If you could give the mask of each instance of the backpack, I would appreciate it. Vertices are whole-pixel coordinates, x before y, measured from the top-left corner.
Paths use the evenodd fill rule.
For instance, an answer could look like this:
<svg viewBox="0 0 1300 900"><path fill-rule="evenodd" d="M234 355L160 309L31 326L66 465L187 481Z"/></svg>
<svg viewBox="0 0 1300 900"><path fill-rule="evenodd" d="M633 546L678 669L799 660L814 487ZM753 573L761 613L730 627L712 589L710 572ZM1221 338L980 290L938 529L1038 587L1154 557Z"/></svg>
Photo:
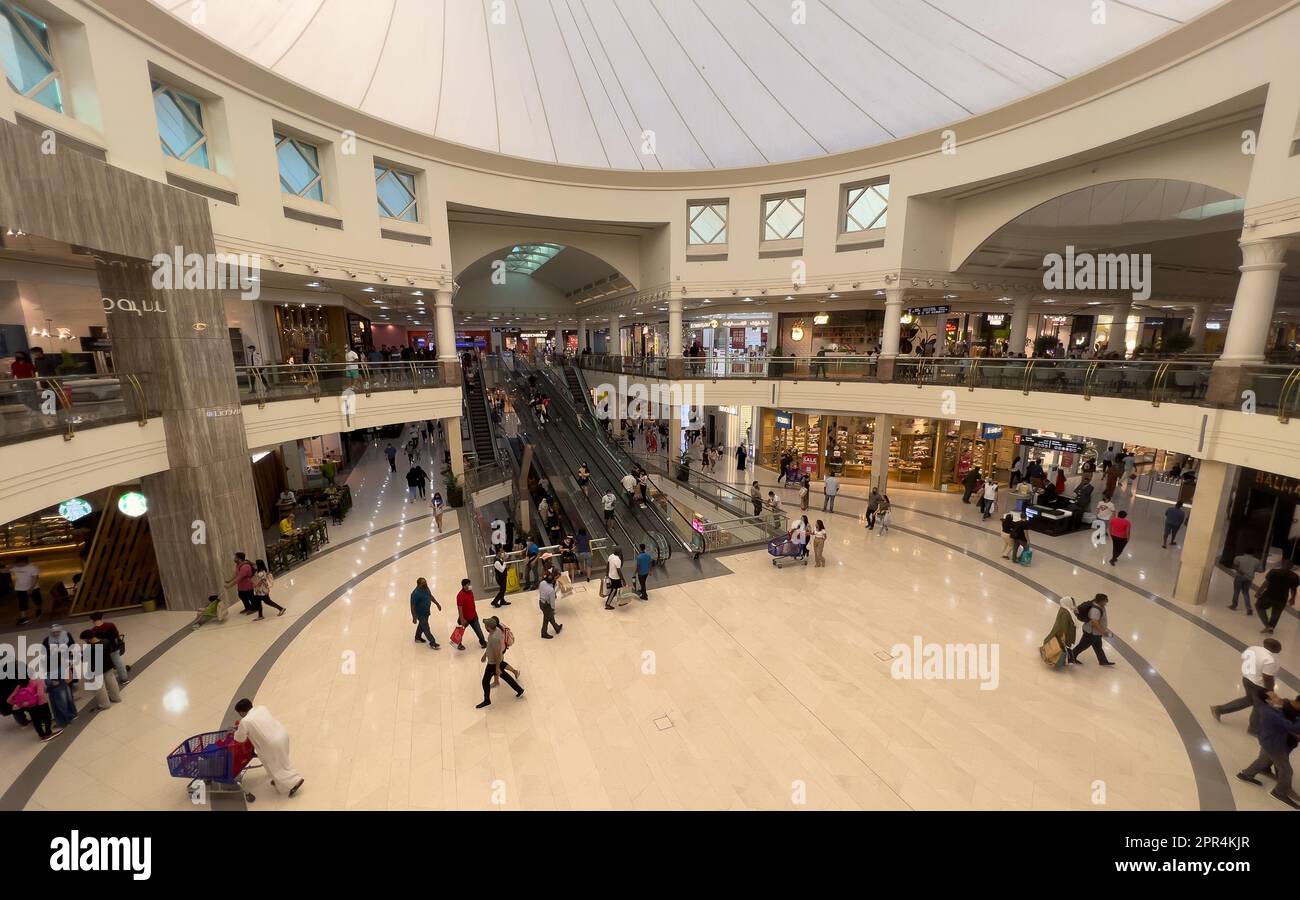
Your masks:
<svg viewBox="0 0 1300 900"><path fill-rule="evenodd" d="M514 640L514 636L512 630L507 626L502 623L499 626L503 632L503 652L513 646Z"/></svg>
<svg viewBox="0 0 1300 900"><path fill-rule="evenodd" d="M1075 614L1078 619L1085 624L1090 621L1090 612L1096 606L1095 601L1089 600L1078 606L1075 610Z"/></svg>

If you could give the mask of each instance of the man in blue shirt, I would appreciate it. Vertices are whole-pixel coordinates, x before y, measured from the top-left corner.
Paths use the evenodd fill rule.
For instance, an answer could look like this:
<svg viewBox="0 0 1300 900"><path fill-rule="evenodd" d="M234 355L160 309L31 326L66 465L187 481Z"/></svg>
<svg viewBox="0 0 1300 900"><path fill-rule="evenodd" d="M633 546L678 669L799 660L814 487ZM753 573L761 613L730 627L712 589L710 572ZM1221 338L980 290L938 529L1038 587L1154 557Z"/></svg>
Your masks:
<svg viewBox="0 0 1300 900"><path fill-rule="evenodd" d="M1176 539L1178 532L1185 523L1187 516L1183 501L1179 500L1176 505L1166 510L1164 518L1164 527L1162 545L1162 549L1170 545L1177 546Z"/></svg>
<svg viewBox="0 0 1300 900"><path fill-rule="evenodd" d="M645 544L639 544L639 552L636 558L638 587L639 586L640 600L648 600L648 593L646 585L646 581L651 568L653 559L651 555L647 550Z"/></svg>
<svg viewBox="0 0 1300 900"><path fill-rule="evenodd" d="M524 589L529 590L536 586L537 566L539 558L540 548L536 541L530 538L526 550L526 556L524 577L525 581Z"/></svg>
<svg viewBox="0 0 1300 900"><path fill-rule="evenodd" d="M413 624L417 625L415 636L415 642L426 643L426 637L431 649L440 649L440 645L436 641L430 629L428 620L431 610L431 604L441 611L442 607L433 596L424 577L420 577L410 597Z"/></svg>
<svg viewBox="0 0 1300 900"><path fill-rule="evenodd" d="M1288 758L1294 745L1291 735L1300 735L1300 721L1295 717L1300 708L1300 697L1285 702L1276 693L1270 692L1264 701L1258 703L1260 753L1251 765L1237 774L1238 779L1257 785L1262 784L1255 776L1275 769L1277 783L1270 795L1293 808L1300 809L1300 805L1292 795L1293 770Z"/></svg>

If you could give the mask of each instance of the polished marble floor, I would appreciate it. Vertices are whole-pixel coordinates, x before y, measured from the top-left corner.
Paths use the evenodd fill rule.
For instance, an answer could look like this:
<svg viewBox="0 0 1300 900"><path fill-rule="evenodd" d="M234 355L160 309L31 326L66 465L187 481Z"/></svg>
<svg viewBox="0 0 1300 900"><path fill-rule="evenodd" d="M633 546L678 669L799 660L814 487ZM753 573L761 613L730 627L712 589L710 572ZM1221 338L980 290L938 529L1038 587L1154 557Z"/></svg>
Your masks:
<svg viewBox="0 0 1300 900"><path fill-rule="evenodd" d="M1264 791L1231 778L1256 753L1242 714L1214 723L1207 708L1239 692L1238 644L1258 640L1257 621L1225 610L1228 581L1217 577L1210 605L1185 611L1160 601L1170 596L1178 550L1159 549L1158 510L1134 499L1135 539L1114 571L1083 535L1044 540L1032 567L1012 567L1000 558L1001 540L958 495L896 490L894 528L884 536L861 528L851 487L828 523L827 567L774 568L763 550L721 556L724 575L651 587L649 600L606 612L592 582L560 602L561 637L543 642L534 594L519 594L501 615L518 639L508 658L522 670L523 699L497 690L492 707L477 711L483 667L473 639L465 652L414 643L407 598L417 576L425 576L444 609L433 618L441 641L454 625L454 595L466 568L454 512L438 536L425 504L406 502L401 470L393 477L376 446L351 475L356 509L332 537L335 549L276 582L288 615L256 624L241 617L185 635L135 678L120 705L93 717L59 750L2 721L0 788L28 809L192 809L180 780L169 779L163 757L185 736L218 727L248 683L292 733L294 762L308 781L297 798L281 798L256 771L247 780L257 799L248 809L1115 809L1280 808ZM1087 664L1057 673L1041 664L1037 649L1054 616L1053 594L1087 597L1100 590L1110 594L1114 668ZM921 642L997 646L997 688L982 691L980 679L895 679L891 649ZM1300 624L1288 615L1279 628L1283 665L1295 671ZM150 618L160 641L176 627L169 613Z"/></svg>

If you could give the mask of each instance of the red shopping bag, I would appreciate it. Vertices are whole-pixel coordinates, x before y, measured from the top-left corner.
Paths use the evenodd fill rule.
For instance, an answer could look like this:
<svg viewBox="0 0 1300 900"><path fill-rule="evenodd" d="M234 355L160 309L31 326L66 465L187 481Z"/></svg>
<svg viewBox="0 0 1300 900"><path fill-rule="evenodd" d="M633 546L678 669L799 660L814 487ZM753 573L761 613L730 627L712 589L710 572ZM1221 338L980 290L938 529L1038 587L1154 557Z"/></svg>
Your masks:
<svg viewBox="0 0 1300 900"><path fill-rule="evenodd" d="M462 643L463 636L466 629L464 625L459 625L453 629L450 638L451 644L458 645Z"/></svg>

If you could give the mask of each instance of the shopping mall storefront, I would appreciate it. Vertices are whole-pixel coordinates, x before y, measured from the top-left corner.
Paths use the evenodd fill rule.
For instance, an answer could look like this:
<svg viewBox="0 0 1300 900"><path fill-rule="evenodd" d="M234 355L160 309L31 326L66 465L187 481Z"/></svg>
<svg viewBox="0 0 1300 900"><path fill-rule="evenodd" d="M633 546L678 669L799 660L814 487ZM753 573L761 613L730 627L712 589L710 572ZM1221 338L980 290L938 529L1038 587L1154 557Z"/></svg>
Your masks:
<svg viewBox="0 0 1300 900"><path fill-rule="evenodd" d="M947 491L959 484L974 465L1002 479L1017 452L1012 429L977 422L921 418L893 417L889 440L889 479L893 484ZM760 418L759 464L775 468L787 454L800 471L819 481L831 473L849 482L867 482L871 477L878 417L815 413L763 408Z"/></svg>

